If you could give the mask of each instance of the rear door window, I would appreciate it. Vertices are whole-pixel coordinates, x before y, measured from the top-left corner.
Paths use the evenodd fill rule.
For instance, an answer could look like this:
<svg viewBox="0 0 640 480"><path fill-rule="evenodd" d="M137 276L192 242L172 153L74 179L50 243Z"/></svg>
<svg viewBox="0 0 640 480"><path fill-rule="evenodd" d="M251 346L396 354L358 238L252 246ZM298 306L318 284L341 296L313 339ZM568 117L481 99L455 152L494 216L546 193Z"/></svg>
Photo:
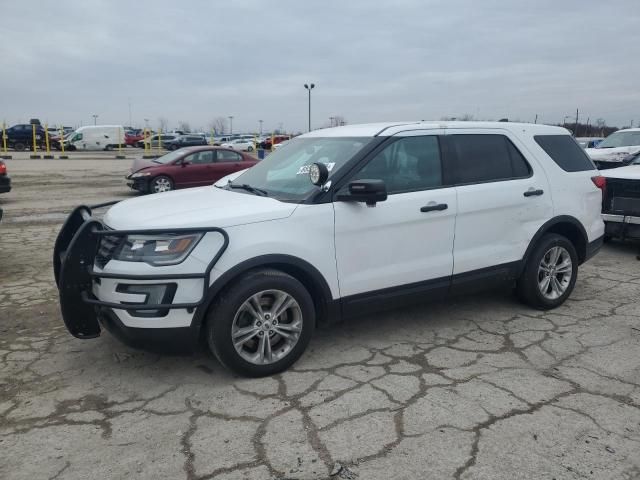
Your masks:
<svg viewBox="0 0 640 480"><path fill-rule="evenodd" d="M454 152L450 162L451 184L467 184L491 182L522 178L528 178L531 174L531 168L521 153L506 136L498 134L455 134L448 136Z"/></svg>
<svg viewBox="0 0 640 480"><path fill-rule="evenodd" d="M217 153L217 161L220 162L238 162L242 160L242 158L240 154L227 150L218 150Z"/></svg>
<svg viewBox="0 0 640 480"><path fill-rule="evenodd" d="M538 144L559 167L568 172L587 171L596 169L591 160L581 147L577 143L574 138L568 135L537 135L533 137Z"/></svg>

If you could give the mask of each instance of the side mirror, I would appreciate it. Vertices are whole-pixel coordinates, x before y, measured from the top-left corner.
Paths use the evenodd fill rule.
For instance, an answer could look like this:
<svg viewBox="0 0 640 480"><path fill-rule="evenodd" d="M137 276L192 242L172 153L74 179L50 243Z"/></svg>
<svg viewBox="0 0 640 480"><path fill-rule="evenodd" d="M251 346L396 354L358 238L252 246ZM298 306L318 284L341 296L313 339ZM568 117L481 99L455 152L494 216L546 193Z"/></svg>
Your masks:
<svg viewBox="0 0 640 480"><path fill-rule="evenodd" d="M190 164L190 161L184 160L180 161L181 168L182 166L183 168Z"/></svg>
<svg viewBox="0 0 640 480"><path fill-rule="evenodd" d="M375 206L377 202L385 201L387 198L387 193L386 186L383 180L375 179L363 179L353 181L348 184L348 193L339 193L336 198L340 201L351 201L364 202L370 207Z"/></svg>

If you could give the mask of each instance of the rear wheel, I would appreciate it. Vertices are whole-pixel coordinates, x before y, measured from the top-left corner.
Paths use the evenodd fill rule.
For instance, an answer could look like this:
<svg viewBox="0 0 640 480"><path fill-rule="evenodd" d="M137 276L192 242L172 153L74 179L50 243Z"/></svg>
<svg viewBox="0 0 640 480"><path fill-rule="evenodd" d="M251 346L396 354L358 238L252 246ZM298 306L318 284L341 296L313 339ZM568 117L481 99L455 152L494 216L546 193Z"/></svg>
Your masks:
<svg viewBox="0 0 640 480"><path fill-rule="evenodd" d="M149 189L151 193L160 193L170 191L174 189L173 181L169 177L165 176L158 176L151 180L150 184Z"/></svg>
<svg viewBox="0 0 640 480"><path fill-rule="evenodd" d="M572 292L577 278L578 266L578 259L575 247L567 238L556 234L547 234L542 237L529 257L526 265L517 285L517 293L523 302L535 308L544 310L556 308L562 304Z"/></svg>
<svg viewBox="0 0 640 480"><path fill-rule="evenodd" d="M255 149L251 146L248 146L247 151L249 152L251 152Z"/></svg>
<svg viewBox="0 0 640 480"><path fill-rule="evenodd" d="M19 142L14 144L14 150L19 151L24 151L26 146L24 145L26 144L22 143Z"/></svg>
<svg viewBox="0 0 640 480"><path fill-rule="evenodd" d="M308 291L298 280L278 270L253 270L242 277L223 292L209 311L205 331L208 344L211 350L221 363L238 374L251 377L257 377L276 374L288 368L301 356L310 341L315 325L315 313L313 301Z"/></svg>

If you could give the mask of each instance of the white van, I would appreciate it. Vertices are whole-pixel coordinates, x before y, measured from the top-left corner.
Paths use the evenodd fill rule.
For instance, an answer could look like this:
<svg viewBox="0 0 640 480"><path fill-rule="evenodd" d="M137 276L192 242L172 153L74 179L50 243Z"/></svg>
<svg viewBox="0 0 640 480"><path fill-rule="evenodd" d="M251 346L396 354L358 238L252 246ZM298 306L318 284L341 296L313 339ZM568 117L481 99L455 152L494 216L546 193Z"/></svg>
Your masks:
<svg viewBox="0 0 640 480"><path fill-rule="evenodd" d="M86 126L78 128L66 143L65 147L70 150L111 150L116 148L120 145L125 148L125 136L123 126L117 125L100 125L98 126Z"/></svg>

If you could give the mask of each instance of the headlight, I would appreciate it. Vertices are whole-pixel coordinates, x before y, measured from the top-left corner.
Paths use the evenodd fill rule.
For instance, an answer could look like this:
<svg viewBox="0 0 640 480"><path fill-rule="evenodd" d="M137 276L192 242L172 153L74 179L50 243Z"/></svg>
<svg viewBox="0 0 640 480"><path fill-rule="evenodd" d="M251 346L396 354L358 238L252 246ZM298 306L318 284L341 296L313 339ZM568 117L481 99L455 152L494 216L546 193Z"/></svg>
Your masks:
<svg viewBox="0 0 640 480"><path fill-rule="evenodd" d="M113 258L115 260L137 262L144 262L153 265L172 265L180 263L188 256L203 236L203 233L192 233L188 234L137 235L129 235L126 239L117 249L114 253Z"/></svg>
<svg viewBox="0 0 640 480"><path fill-rule="evenodd" d="M151 172L138 172L131 175L131 178L137 178L146 176L150 176L151 174Z"/></svg>

